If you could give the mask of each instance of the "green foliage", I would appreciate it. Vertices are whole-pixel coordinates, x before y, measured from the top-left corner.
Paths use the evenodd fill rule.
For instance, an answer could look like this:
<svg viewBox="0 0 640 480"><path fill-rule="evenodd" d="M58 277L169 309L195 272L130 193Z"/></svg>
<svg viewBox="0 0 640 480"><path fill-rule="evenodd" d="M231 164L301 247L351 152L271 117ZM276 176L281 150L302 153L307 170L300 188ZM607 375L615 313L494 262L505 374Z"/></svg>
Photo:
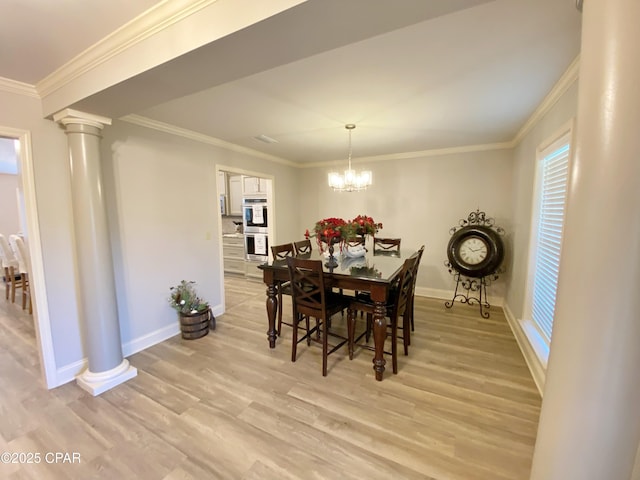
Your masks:
<svg viewBox="0 0 640 480"><path fill-rule="evenodd" d="M187 314L201 313L209 308L209 303L201 299L197 294L194 281L188 281L182 280L178 286L172 287L170 288L171 294L169 299L168 299L170 306L180 313Z"/></svg>

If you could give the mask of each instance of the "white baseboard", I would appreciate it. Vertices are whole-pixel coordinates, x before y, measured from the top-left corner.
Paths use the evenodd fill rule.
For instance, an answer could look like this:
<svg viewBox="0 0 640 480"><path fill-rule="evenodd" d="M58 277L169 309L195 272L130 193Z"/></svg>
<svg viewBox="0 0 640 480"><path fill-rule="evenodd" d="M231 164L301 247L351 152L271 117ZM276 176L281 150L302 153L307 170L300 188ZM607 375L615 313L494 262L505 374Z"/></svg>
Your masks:
<svg viewBox="0 0 640 480"><path fill-rule="evenodd" d="M54 388L75 380L77 376L81 374L88 366L88 361L86 357L80 360L56 369L55 377L53 385L49 386L49 388Z"/></svg>
<svg viewBox="0 0 640 480"><path fill-rule="evenodd" d="M536 352L527 335L520 321L515 318L508 304L503 305L504 312L513 334L521 351L535 383L542 398L546 374L546 369Z"/></svg>
<svg viewBox="0 0 640 480"><path fill-rule="evenodd" d="M123 356L127 357L159 343L180 333L180 325L178 320L176 318L176 322L152 332L132 340L122 345Z"/></svg>
<svg viewBox="0 0 640 480"><path fill-rule="evenodd" d="M222 315L224 313L224 309L222 304L217 304L219 305L213 306L211 307L212 313L214 316L215 317Z"/></svg>
<svg viewBox="0 0 640 480"><path fill-rule="evenodd" d="M177 320L174 324L169 325L132 340L122 345L123 357L128 357L132 355L164 341L180 333L180 326ZM53 383L49 388L54 388L72 381L86 369L88 365L88 359L84 358L80 360L61 367L56 370L56 377ZM223 314L223 306L219 304L211 307L214 316L218 316Z"/></svg>
<svg viewBox="0 0 640 480"><path fill-rule="evenodd" d="M453 290L437 289L416 286L415 294L418 296L436 298L446 300L451 300L453 296L454 292ZM503 297L499 297L490 295L488 296L489 305L502 307L504 303Z"/></svg>

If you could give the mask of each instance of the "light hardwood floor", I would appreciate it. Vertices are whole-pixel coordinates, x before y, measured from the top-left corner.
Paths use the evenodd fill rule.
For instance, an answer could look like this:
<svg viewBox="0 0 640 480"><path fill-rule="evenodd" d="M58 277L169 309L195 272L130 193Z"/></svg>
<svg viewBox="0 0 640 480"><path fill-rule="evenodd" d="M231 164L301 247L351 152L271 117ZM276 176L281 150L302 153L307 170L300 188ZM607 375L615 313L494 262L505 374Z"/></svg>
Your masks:
<svg viewBox="0 0 640 480"><path fill-rule="evenodd" d="M322 378L320 349L300 344L297 363L290 362L290 327L285 327L276 349L269 349L266 334L265 288L261 282L227 278L226 313L217 318L217 330L202 339L186 341L177 336L129 358L139 376L94 399L72 383L47 392L40 381L32 317L0 298L0 451L41 453L41 464L0 465L0 478L15 479L340 479L412 479L509 480L528 479L541 400L500 308L491 311L491 319L482 320L475 309L461 304L448 311L441 300L416 297L415 328L409 356L399 355L399 375L393 375L389 367L382 382L374 381L370 351L361 350L351 362L344 348L329 357L329 376ZM46 464L46 452L79 453L81 464ZM285 298L285 315L290 316L290 299ZM344 320L338 315L332 320L338 328Z"/></svg>

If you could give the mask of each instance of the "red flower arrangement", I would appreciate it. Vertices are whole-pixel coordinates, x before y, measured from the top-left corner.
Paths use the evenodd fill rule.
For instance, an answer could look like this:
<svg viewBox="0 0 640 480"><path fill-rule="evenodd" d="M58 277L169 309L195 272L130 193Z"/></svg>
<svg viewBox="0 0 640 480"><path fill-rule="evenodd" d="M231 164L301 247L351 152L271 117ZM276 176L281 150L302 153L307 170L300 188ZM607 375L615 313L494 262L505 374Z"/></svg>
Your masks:
<svg viewBox="0 0 640 480"><path fill-rule="evenodd" d="M323 242L329 245L342 242L345 236L344 233L347 226L347 222L341 218L329 217L316 222L313 230L314 234L310 233L308 229L305 232L305 238L316 237L320 251L323 251Z"/></svg>
<svg viewBox="0 0 640 480"><path fill-rule="evenodd" d="M320 251L324 250L323 243L328 245L339 243L341 248L344 241L355 236L374 235L383 227L382 223L376 223L372 217L364 215L359 215L352 220L348 222L340 218L331 217L323 219L315 223L312 234L308 228L305 232L305 238L316 237Z"/></svg>
<svg viewBox="0 0 640 480"><path fill-rule="evenodd" d="M372 217L364 215L359 215L350 222L349 230L352 236L357 235L359 236L370 235L374 236L378 231L383 228L382 223L376 223Z"/></svg>

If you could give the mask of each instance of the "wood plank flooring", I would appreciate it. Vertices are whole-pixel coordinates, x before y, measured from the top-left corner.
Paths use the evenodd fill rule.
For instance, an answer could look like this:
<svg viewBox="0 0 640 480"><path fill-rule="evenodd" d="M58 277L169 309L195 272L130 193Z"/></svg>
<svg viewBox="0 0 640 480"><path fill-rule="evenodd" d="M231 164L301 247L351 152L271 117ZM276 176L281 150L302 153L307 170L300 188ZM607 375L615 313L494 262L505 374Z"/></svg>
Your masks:
<svg viewBox="0 0 640 480"><path fill-rule="evenodd" d="M329 376L322 378L320 348L300 343L297 362L290 362L290 327L285 327L276 349L268 349L264 284L239 278L226 279L226 314L217 318L217 330L200 339L187 341L178 336L128 358L139 372L137 377L95 398L71 383L48 392L41 384L32 317L0 298L0 452L40 453L40 464L0 464L0 479L246 479L410 479L509 480L528 479L541 400L500 308L491 311L491 319L482 319L474 308L460 304L447 311L442 300L416 297L415 328L408 358L399 353L399 375L392 375L389 361L383 382L374 381L370 351L360 350L350 362L345 347L329 357ZM46 463L44 457L47 452L79 453L80 464ZM285 298L285 316L291 316L290 298ZM344 322L338 314L332 324L339 329Z"/></svg>

